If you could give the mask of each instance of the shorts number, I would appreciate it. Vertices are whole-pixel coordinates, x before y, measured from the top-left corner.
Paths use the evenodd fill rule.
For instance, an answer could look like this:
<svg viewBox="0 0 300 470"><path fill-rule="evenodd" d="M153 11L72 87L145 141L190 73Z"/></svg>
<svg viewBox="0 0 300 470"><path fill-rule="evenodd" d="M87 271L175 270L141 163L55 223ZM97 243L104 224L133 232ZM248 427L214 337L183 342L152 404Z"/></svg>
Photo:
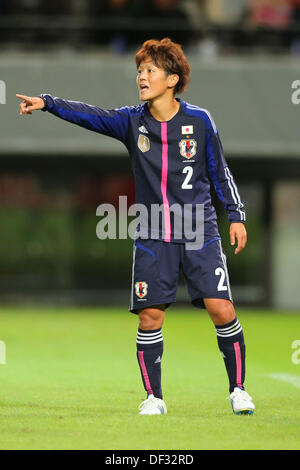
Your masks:
<svg viewBox="0 0 300 470"><path fill-rule="evenodd" d="M225 273L223 268L219 267L215 269L215 274L216 276L220 276L220 279L217 288L218 291L227 291L227 286L224 285L225 277Z"/></svg>
<svg viewBox="0 0 300 470"><path fill-rule="evenodd" d="M188 183L192 177L193 173L193 167L189 166L185 166L182 171L183 173L187 173L187 174L181 188L184 189L192 189L193 185Z"/></svg>

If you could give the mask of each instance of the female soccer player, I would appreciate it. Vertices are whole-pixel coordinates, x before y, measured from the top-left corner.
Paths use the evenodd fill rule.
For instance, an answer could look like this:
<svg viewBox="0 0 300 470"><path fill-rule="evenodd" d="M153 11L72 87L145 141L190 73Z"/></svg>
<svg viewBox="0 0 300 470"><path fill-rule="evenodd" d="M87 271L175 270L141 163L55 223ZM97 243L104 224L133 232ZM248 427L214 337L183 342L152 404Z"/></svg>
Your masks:
<svg viewBox="0 0 300 470"><path fill-rule="evenodd" d="M211 201L210 179L227 212L230 224L230 243L236 245L235 254L239 253L246 246L245 213L235 182L226 162L215 123L207 110L178 99L176 95L184 91L189 81L190 67L180 45L165 37L162 41L152 39L145 42L136 54L137 83L141 105L107 110L83 103L65 100L46 94L35 97L15 95L23 100L20 106L20 115L31 114L33 110L42 110L90 130L113 137L123 142L129 151L136 187L136 200L148 210L148 215L158 205L161 209L161 221L150 229L147 224L147 234L136 238L134 246L130 311L139 315L139 323L137 337L137 357L147 398L139 407L141 415L164 414L168 412L163 398L161 384L161 363L163 352L163 341L162 328L166 308L175 301L179 270L183 270L192 304L200 308L206 308L215 326L218 345L224 359L229 381L230 401L235 414L253 414L255 407L251 398L244 389L245 371L245 346L242 328L237 318L231 295L225 256L222 247L216 219L216 213ZM197 210L202 207L200 223L197 217ZM188 226L195 230L184 230Z"/></svg>

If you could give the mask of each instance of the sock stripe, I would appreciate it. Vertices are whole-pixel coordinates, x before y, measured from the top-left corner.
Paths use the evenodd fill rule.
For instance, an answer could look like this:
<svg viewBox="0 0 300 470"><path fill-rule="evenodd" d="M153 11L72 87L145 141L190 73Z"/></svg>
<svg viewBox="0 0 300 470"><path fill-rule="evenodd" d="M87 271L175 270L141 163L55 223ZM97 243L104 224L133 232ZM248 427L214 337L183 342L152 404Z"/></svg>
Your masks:
<svg viewBox="0 0 300 470"><path fill-rule="evenodd" d="M242 388L243 387L242 380L242 367L241 352L239 342L236 342L232 345L234 345L235 356L236 362L236 382L238 386L238 387Z"/></svg>
<svg viewBox="0 0 300 470"><path fill-rule="evenodd" d="M240 333L241 331L242 333L242 327L240 326L239 328L224 334L219 332L215 333L217 334L217 336L225 338L223 337L230 337Z"/></svg>
<svg viewBox="0 0 300 470"><path fill-rule="evenodd" d="M225 332L232 329L237 326L240 326L240 324L238 320L234 323L235 324L228 326L230 327L223 327L223 328L219 326L215 328L218 330L216 331Z"/></svg>
<svg viewBox="0 0 300 470"><path fill-rule="evenodd" d="M146 390L148 394L153 394L153 390L152 390L148 373L145 363L144 358L144 351L138 351L138 359L141 369L142 374L144 381Z"/></svg>
<svg viewBox="0 0 300 470"><path fill-rule="evenodd" d="M161 329L155 332L152 331L148 333L144 331L145 332L141 332L141 330L138 331L137 336L136 342L139 344L154 344L163 341L163 338Z"/></svg>
<svg viewBox="0 0 300 470"><path fill-rule="evenodd" d="M145 334L140 332L137 333L137 337L138 336L142 338L154 338L158 336L162 336L162 332L160 331L156 333Z"/></svg>
<svg viewBox="0 0 300 470"><path fill-rule="evenodd" d="M242 327L237 318L236 320L231 326L222 328L221 326L216 327L216 332L217 336L222 337L230 337L242 332Z"/></svg>

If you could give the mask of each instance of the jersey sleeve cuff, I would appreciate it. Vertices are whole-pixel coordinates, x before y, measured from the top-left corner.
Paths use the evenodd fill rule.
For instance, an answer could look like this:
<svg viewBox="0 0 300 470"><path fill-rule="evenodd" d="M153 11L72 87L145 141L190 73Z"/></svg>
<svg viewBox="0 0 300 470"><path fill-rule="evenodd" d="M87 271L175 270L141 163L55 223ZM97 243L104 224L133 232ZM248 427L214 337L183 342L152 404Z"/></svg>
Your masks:
<svg viewBox="0 0 300 470"><path fill-rule="evenodd" d="M231 220L229 219L230 224L235 223L241 223L245 224L245 220Z"/></svg>
<svg viewBox="0 0 300 470"><path fill-rule="evenodd" d="M45 94L41 94L39 95L43 100L45 105L43 109L40 111L44 111L44 112L48 110L49 108L50 103L49 102L49 95Z"/></svg>

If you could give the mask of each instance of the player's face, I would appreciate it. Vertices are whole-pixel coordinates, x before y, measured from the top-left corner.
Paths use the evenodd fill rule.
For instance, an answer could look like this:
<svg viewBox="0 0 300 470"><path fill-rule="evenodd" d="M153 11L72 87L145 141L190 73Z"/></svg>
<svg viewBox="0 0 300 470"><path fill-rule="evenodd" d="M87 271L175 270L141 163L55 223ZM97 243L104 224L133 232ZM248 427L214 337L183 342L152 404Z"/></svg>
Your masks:
<svg viewBox="0 0 300 470"><path fill-rule="evenodd" d="M152 62L151 57L140 64L137 71L137 83L139 91L139 96L140 100L145 101L153 100L154 99L165 94L168 89L172 88L170 77L173 77L170 75L168 76L166 72L161 68L156 65Z"/></svg>

